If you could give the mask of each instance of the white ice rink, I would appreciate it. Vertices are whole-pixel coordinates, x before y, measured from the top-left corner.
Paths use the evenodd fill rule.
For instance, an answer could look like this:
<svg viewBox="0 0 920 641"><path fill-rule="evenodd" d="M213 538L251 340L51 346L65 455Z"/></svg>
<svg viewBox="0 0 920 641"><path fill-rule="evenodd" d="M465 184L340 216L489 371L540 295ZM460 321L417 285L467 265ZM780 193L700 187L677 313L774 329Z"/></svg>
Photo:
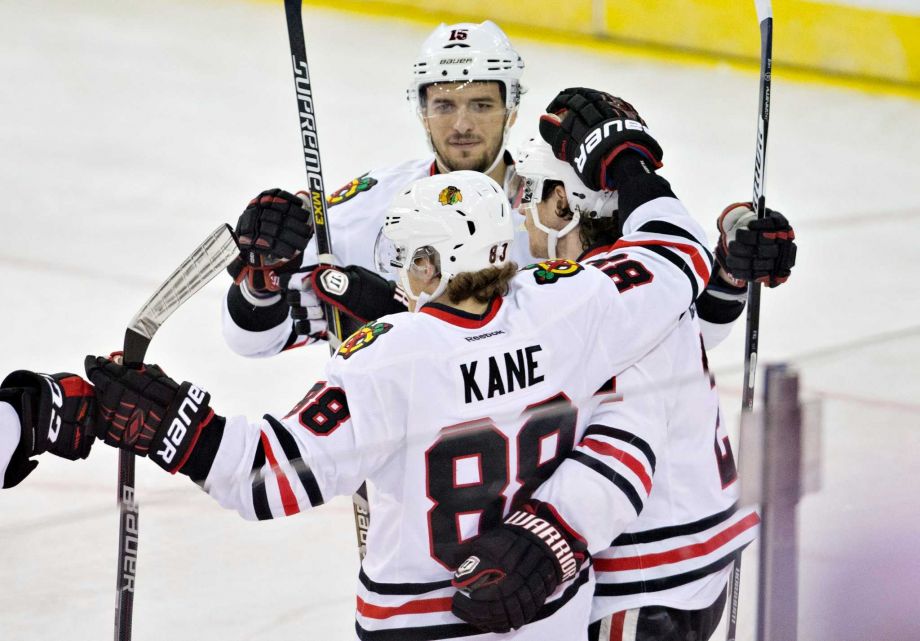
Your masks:
<svg viewBox="0 0 920 641"><path fill-rule="evenodd" d="M82 372L83 355L118 350L127 321L163 278L218 222L234 222L248 199L266 187L300 187L303 174L283 12L279 5L229 1L3 0L0 14L0 376L16 368ZM920 584L920 398L920 269L920 102L788 81L779 69L774 81L766 191L768 203L791 217L799 237L799 260L789 285L763 295L761 360L797 363L810 398L823 397L824 488L800 505L800 639L811 641L908 641L920 638L916 607ZM336 640L353 638L353 587L357 566L350 502L343 500L286 521L251 523L221 509L184 477L171 478L151 463L138 461L141 532L134 637L138 641ZM111 639L117 530L115 451L99 444L88 461L76 464L45 456L36 472L17 489L0 493L0 641ZM715 66L693 67L517 40L529 89L511 140L516 144L535 131L536 116L559 88L594 85L625 97L639 108L665 149L665 177L709 230L725 203L750 197L757 93L757 74ZM371 168L427 154L420 127L404 98L413 56L430 27L307 9L305 25L328 191ZM174 376L207 386L219 414L288 409L320 374L327 350L307 347L261 363L235 356L222 344L218 307L229 280L223 275L172 317L157 336L148 355ZM741 328L711 355L729 416L736 415L744 333ZM753 636L753 554L748 553L739 639Z"/></svg>

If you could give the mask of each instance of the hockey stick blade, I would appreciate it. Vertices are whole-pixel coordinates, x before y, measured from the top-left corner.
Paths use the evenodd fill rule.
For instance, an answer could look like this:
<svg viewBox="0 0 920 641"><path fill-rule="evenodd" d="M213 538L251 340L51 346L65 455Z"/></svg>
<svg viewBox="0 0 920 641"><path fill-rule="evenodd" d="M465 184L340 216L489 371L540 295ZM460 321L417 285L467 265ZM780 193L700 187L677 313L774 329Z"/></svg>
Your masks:
<svg viewBox="0 0 920 641"><path fill-rule="evenodd" d="M130 322L126 331L124 346L124 359L126 364L137 364L143 361L147 347L158 329L168 317L227 266L238 255L239 250L228 225L224 224L213 231L198 248L196 248L160 286L141 308Z"/></svg>
<svg viewBox="0 0 920 641"><path fill-rule="evenodd" d="M123 362L128 365L141 365L146 355L147 349L155 333L168 317L228 265L238 255L239 251L229 226L221 225L206 238L159 287L140 309L130 322L125 334ZM119 450L119 466L117 499L119 507L119 541L116 592L115 626L114 635L115 641L130 641L132 630L133 596L135 585L139 526L139 512L135 499L135 458L133 453L126 450Z"/></svg>

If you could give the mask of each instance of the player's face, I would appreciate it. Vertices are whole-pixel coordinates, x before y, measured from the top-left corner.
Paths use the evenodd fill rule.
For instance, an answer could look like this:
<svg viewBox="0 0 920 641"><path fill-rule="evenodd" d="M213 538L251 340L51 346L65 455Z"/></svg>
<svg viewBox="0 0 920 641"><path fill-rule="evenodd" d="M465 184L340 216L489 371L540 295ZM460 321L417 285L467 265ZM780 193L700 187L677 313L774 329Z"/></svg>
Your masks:
<svg viewBox="0 0 920 641"><path fill-rule="evenodd" d="M498 82L475 82L463 83L455 82L437 84L426 87L426 102L423 114L424 123L436 152L448 171L467 170L486 172L501 151L506 117L505 107Z"/></svg>
<svg viewBox="0 0 920 641"><path fill-rule="evenodd" d="M565 210L567 202L564 190L561 186L556 186L549 192L548 197L521 211L524 215L524 225L528 234L530 254L537 258L548 258L548 236L546 232L540 229L534 224L532 211L535 210L537 216L542 224L550 229L561 230L569 221L559 215Z"/></svg>

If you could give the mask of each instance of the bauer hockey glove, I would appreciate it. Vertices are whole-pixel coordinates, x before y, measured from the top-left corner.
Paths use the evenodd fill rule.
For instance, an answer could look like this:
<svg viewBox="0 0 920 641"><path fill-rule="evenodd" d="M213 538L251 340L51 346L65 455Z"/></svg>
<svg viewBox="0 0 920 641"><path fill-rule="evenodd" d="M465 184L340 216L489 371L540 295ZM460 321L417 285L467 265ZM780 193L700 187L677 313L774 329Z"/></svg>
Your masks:
<svg viewBox="0 0 920 641"><path fill-rule="evenodd" d="M85 362L86 374L95 387L99 413L97 435L110 445L131 451L140 456L147 456L167 471L174 473L186 462L203 429L211 423L222 422L209 407L210 394L189 382L179 384L169 377L156 365L145 365L140 369L129 368L104 357L87 356Z"/></svg>
<svg viewBox="0 0 920 641"><path fill-rule="evenodd" d="M484 631L502 633L519 628L533 620L547 599L560 584L575 577L586 556L586 542L569 528L550 505L533 500L509 515L501 526L483 534L472 542L469 556L454 573L453 585L459 589L452 599L452 612L459 618Z"/></svg>
<svg viewBox="0 0 920 641"><path fill-rule="evenodd" d="M235 231L240 254L228 268L228 272L247 294L257 299L273 297L280 292L279 275L297 270L300 266L300 256L313 235L312 215L305 200L280 189L272 189L263 192L251 201L238 220Z"/></svg>
<svg viewBox="0 0 920 641"><path fill-rule="evenodd" d="M633 151L646 159L656 169L662 166L663 151L658 143L649 133L645 123L633 106L624 100L607 93L585 88L568 88L559 93L546 108L547 113L540 117L540 135L550 144L557 158L569 162L587 188L596 191L603 189L614 190L618 188L609 170L615 158L626 151Z"/></svg>
<svg viewBox="0 0 920 641"><path fill-rule="evenodd" d="M93 443L94 389L84 380L75 374L61 373L51 375L22 370L18 370L7 376L0 385L0 398L13 406L19 416L21 431L19 443L6 468L3 478L3 487L12 487L19 483L37 466L38 462L30 458L46 451L69 460L83 459L89 455Z"/></svg>
<svg viewBox="0 0 920 641"><path fill-rule="evenodd" d="M784 283L789 277L796 258L795 232L785 216L767 207L764 218L758 219L750 203L735 203L725 208L717 222L720 235L719 243L716 249L716 257L721 268L722 276L733 287L746 287L747 281L754 280L772 288Z"/></svg>

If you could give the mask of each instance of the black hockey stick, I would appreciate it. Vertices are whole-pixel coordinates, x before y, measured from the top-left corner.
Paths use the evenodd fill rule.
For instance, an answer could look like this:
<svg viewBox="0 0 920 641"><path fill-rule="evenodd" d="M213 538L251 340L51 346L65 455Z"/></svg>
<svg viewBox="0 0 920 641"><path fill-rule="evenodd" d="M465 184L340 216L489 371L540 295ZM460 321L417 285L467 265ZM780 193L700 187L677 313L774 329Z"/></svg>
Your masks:
<svg viewBox="0 0 920 641"><path fill-rule="evenodd" d="M222 225L209 235L157 290L140 309L129 324L125 334L123 359L124 365L139 366L143 362L148 347L155 333L166 319L204 285L225 268L240 253L228 225ZM132 452L119 450L118 501L120 511L119 543L116 590L115 641L131 641L133 600L135 584L138 540L138 508L134 499L135 489L135 458Z"/></svg>
<svg viewBox="0 0 920 641"><path fill-rule="evenodd" d="M332 258L330 231L327 222L327 208L323 182L312 87L307 59L302 19L302 0L285 0L285 11L294 76L297 105L300 121L301 139L305 164L317 246L319 264L331 264ZM359 555L363 560L366 550L366 539L370 516L366 484L362 483L353 498L356 532L358 541ZM328 303L323 303L330 335L329 339L330 351L334 353L344 337L339 310Z"/></svg>
<svg viewBox="0 0 920 641"><path fill-rule="evenodd" d="M773 25L771 0L754 0L761 32L761 53L758 122L755 157L755 172L753 188L753 209L759 219L765 217L765 205L764 188L768 127L769 123L772 65L772 43ZM748 282L748 291L744 375L744 382L742 394L742 413L753 411L754 391L758 352L761 284L753 280ZM735 561L730 586L729 615L727 641L735 641L740 587L741 559L740 553Z"/></svg>

